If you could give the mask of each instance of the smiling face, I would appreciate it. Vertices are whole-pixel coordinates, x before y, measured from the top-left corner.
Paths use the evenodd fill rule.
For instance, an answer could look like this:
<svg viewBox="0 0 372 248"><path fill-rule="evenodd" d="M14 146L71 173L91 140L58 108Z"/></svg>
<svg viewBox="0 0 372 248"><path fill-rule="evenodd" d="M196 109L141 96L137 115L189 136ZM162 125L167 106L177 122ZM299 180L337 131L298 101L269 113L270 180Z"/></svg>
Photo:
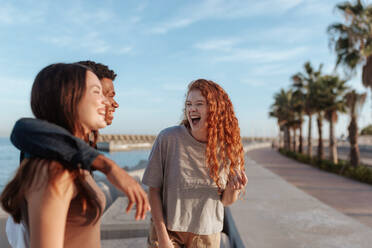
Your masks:
<svg viewBox="0 0 372 248"><path fill-rule="evenodd" d="M90 71L87 71L86 78L86 89L82 98L78 106L78 114L80 123L83 128L85 133L89 133L93 130L97 130L103 128L107 126L105 119L106 113L106 109L107 101L102 92L102 88L101 83L95 74Z"/></svg>
<svg viewBox="0 0 372 248"><path fill-rule="evenodd" d="M113 115L115 111L115 109L119 107L119 104L114 100L115 94L115 92L112 79L107 78L103 78L99 81L101 81L103 94L106 98L108 100L108 104L106 108L106 114L105 118L107 125L111 125L113 118L114 118Z"/></svg>
<svg viewBox="0 0 372 248"><path fill-rule="evenodd" d="M207 102L204 96L202 95L200 90L192 90L188 92L186 100L185 107L185 111L187 119L190 125L191 131L191 135L198 140L203 142L207 141L207 127L208 107Z"/></svg>

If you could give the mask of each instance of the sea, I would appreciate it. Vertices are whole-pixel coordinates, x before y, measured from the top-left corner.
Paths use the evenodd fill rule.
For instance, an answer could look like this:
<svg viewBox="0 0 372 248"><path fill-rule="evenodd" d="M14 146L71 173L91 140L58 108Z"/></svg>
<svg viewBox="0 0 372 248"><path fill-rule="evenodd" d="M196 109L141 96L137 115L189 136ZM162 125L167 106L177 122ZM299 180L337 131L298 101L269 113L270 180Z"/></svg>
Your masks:
<svg viewBox="0 0 372 248"><path fill-rule="evenodd" d="M0 192L2 191L7 182L11 179L19 165L19 150L11 144L9 138L0 138ZM106 152L101 152L106 156L111 159L115 161L119 166L129 170L136 168L149 158L150 149L140 149L142 150L137 150L123 151L110 153ZM104 175L99 172L95 172L95 177L103 177Z"/></svg>

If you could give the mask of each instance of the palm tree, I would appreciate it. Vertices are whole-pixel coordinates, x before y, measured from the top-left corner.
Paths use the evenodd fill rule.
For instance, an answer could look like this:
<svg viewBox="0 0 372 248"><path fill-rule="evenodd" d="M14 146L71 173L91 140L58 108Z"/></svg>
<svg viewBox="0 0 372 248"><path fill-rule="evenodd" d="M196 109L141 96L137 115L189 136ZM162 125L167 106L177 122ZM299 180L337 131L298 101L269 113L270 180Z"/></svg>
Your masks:
<svg viewBox="0 0 372 248"><path fill-rule="evenodd" d="M318 140L317 153L317 157L318 161L320 161L324 159L324 149L322 136L323 130L323 124L324 112L321 110L320 109L317 113L317 118L318 136Z"/></svg>
<svg viewBox="0 0 372 248"><path fill-rule="evenodd" d="M294 123L295 130L299 129L299 141L298 152L301 153L303 152L303 131L302 133L303 118L305 111L305 103L306 97L302 91L298 89L297 89L293 92L292 99L292 106L293 110L296 115L296 119ZM294 143L294 147L296 147L296 143ZM296 137L293 138L296 140Z"/></svg>
<svg viewBox="0 0 372 248"><path fill-rule="evenodd" d="M307 145L308 149L307 152L308 156L312 157L312 117L315 112L316 103L313 96L314 94L315 84L318 80L321 74L322 64L319 65L318 70L315 70L312 66L310 62L306 62L304 65L304 73L300 72L292 76L293 84L292 86L298 91L302 92L305 98L304 111L307 116L308 114L308 138Z"/></svg>
<svg viewBox="0 0 372 248"><path fill-rule="evenodd" d="M358 0L353 3L347 2L336 5L336 9L340 11L345 16L345 23L336 23L329 26L328 31L330 38L330 43L333 47L337 55L336 66L343 65L346 73L349 76L354 73L358 65L363 64L362 77L363 86L372 88L372 55L372 4L364 5L361 0Z"/></svg>
<svg viewBox="0 0 372 248"><path fill-rule="evenodd" d="M354 90L351 91L345 95L346 105L351 119L348 128L349 133L350 151L350 161L353 166L358 166L360 161L360 156L358 142L358 129L357 120L365 101L366 97L366 93L360 94L358 93Z"/></svg>
<svg viewBox="0 0 372 248"><path fill-rule="evenodd" d="M333 163L338 164L337 146L336 141L334 134L334 123L337 122L338 116L338 112L345 112L345 103L344 96L345 92L348 88L346 85L346 80L341 80L338 76L326 75L320 78L320 82L324 87L326 91L325 107L325 118L329 123L330 130L329 131L329 158Z"/></svg>
<svg viewBox="0 0 372 248"><path fill-rule="evenodd" d="M321 77L319 77L317 81L313 84L312 90L312 94L310 96L314 104L314 110L317 116L318 137L317 156L318 161L320 161L324 159L324 154L323 137L323 121L325 112L327 105L327 98L328 98L326 85L323 82Z"/></svg>
<svg viewBox="0 0 372 248"><path fill-rule="evenodd" d="M292 141L292 149L295 152L297 152L297 130L300 129L300 125L301 121L298 118L298 113L296 113L294 109L293 102L291 104L291 108L293 112L294 116L291 118L293 118L288 124L290 128L292 131L293 136ZM293 101L293 96L292 99Z"/></svg>
<svg viewBox="0 0 372 248"><path fill-rule="evenodd" d="M274 102L271 107L271 110L268 116L277 118L277 120L280 130L284 130L284 145L285 149L290 150L291 140L290 130L291 122L293 119L293 114L291 104L292 95L292 91L290 90L286 91L283 89L281 89L280 92L275 94L274 97Z"/></svg>

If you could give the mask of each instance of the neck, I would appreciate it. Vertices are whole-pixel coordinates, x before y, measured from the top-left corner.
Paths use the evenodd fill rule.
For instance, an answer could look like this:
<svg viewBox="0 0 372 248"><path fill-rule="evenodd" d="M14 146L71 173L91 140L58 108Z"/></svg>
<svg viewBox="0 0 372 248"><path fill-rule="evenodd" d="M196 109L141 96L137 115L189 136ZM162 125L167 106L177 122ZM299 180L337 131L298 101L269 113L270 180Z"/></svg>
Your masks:
<svg viewBox="0 0 372 248"><path fill-rule="evenodd" d="M195 131L191 129L192 130L189 130L191 134L197 141L205 143L206 141L207 143L207 132L205 131Z"/></svg>
<svg viewBox="0 0 372 248"><path fill-rule="evenodd" d="M85 139L89 137L89 133L84 127L83 130L79 131L81 132L77 131L74 135L75 136L85 141L88 141ZM81 131L83 131L82 133Z"/></svg>

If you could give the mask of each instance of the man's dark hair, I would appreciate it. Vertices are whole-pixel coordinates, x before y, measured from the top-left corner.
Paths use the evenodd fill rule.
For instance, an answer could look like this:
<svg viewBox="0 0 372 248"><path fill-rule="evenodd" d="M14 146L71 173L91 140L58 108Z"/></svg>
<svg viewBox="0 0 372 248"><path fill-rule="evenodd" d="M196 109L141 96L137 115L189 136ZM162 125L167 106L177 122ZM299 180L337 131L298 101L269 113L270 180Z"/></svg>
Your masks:
<svg viewBox="0 0 372 248"><path fill-rule="evenodd" d="M95 73L100 80L104 78L108 78L114 81L117 75L113 70L109 69L109 67L103 64L87 60L88 61L82 61L78 62L78 63L88 67Z"/></svg>

